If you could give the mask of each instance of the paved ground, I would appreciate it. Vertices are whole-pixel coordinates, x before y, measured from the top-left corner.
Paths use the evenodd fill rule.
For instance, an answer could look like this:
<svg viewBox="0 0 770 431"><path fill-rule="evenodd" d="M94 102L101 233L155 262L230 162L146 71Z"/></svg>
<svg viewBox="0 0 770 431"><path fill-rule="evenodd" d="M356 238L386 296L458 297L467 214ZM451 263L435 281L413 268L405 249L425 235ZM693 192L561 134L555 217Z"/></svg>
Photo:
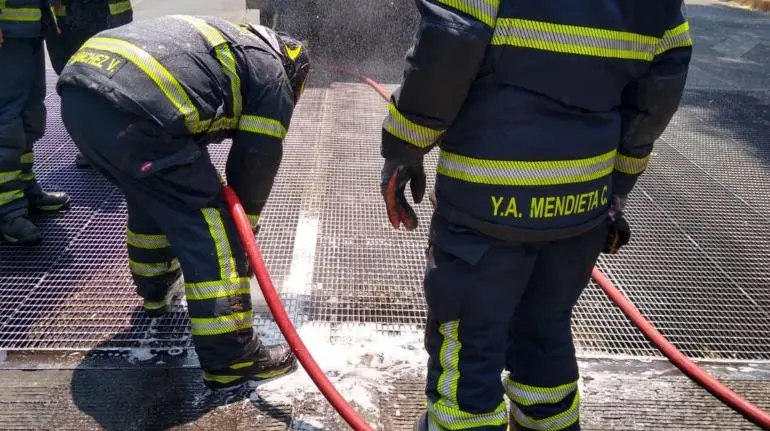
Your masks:
<svg viewBox="0 0 770 431"><path fill-rule="evenodd" d="M355 69L393 87L400 78L403 54L408 47L415 19L412 1L330 0L310 4L279 0L270 21L309 40L317 66L310 89L298 108L286 145L287 151L259 239L289 312L324 369L380 430L407 430L421 405L422 363L419 329L425 312L419 287L425 228L412 235L388 230L376 191L378 129L385 114L384 104L367 87L328 71L335 68ZM345 429L301 374L263 389L250 400L210 400L201 389L183 303L167 318L151 321L143 317L129 283L123 241L124 208L119 194L100 177L73 169L74 148L58 120L58 99L50 92L48 133L37 149L36 170L44 185L68 190L76 201L75 209L62 218L41 220L47 241L37 249L21 250L0 245L0 350L0 388L0 429ZM636 239L622 257L602 260L601 266L646 315L691 358L716 361L708 369L755 403L770 410L770 275L770 133L770 38L769 16L699 0L688 7L697 46L688 87L680 112L658 145L652 165L631 200L630 211ZM593 284L576 310L574 336L580 352L586 429L725 429L756 429L667 364ZM138 19L166 13L216 14L238 21L245 15L242 1L135 1ZM256 327L270 339L278 335L264 312ZM226 156L227 145L210 150L220 168ZM425 204L418 209L423 221L430 216Z"/></svg>

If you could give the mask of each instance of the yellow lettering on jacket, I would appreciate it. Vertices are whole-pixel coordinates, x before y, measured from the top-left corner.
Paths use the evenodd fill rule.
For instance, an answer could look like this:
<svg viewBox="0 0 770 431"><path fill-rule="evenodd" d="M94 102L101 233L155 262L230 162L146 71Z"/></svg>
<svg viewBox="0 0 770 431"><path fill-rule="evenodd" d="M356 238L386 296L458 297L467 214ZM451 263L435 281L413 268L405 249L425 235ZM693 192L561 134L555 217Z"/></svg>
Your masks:
<svg viewBox="0 0 770 431"><path fill-rule="evenodd" d="M82 49L78 51L69 59L68 64L73 64L78 63L87 65L97 69L111 76L125 63L124 59L115 56L111 54L98 52L86 49Z"/></svg>
<svg viewBox="0 0 770 431"><path fill-rule="evenodd" d="M535 197L531 198L529 212L529 217L535 219L561 217L587 213L595 210L601 206L604 207L608 204L608 187L604 186L603 188L579 194L555 196Z"/></svg>
<svg viewBox="0 0 770 431"><path fill-rule="evenodd" d="M492 212L493 216L502 217L512 217L519 218L523 216L523 214L519 212L516 197L490 196L492 205Z"/></svg>

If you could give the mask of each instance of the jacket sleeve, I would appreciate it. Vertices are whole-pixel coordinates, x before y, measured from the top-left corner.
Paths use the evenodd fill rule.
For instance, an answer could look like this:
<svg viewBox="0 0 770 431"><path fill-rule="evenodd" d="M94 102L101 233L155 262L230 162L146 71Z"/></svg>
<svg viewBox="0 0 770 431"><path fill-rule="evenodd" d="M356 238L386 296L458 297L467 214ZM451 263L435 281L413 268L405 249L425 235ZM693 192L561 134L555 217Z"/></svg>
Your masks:
<svg viewBox="0 0 770 431"><path fill-rule="evenodd" d="M665 130L679 106L685 85L692 52L692 43L683 3L673 19L669 19L670 25L661 40L648 71L625 89L622 99L621 111L622 115L622 133L613 175L614 195L625 196L633 189L639 176L645 171L655 142Z"/></svg>
<svg viewBox="0 0 770 431"><path fill-rule="evenodd" d="M414 44L406 55L407 65L402 84L392 96L389 105L389 113L383 124L381 153L384 158L408 162L423 156L435 146L442 134L454 121L465 100L470 87L477 75L487 47L492 38L500 0L415 0L421 16Z"/></svg>
<svg viewBox="0 0 770 431"><path fill-rule="evenodd" d="M227 161L226 168L227 180L241 200L253 228L257 225L260 216L269 196L282 159L283 149L283 141L289 127L294 107L293 93L284 78L267 85L252 82L254 89L245 95L245 104Z"/></svg>

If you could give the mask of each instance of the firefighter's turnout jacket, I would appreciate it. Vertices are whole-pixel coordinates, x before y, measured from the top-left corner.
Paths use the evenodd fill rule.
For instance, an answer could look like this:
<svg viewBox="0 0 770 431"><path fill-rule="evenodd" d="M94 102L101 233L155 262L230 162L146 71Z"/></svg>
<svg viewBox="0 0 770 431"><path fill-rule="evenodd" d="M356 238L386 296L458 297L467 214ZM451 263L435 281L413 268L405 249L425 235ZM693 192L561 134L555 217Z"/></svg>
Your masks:
<svg viewBox="0 0 770 431"><path fill-rule="evenodd" d="M201 146L232 137L233 143L227 166L227 180L242 200L246 211L252 217L258 217L267 199L282 156L282 142L288 129L295 102L291 86L283 67L282 55L277 41L255 36L247 30L225 20L211 17L169 16L133 23L129 25L105 31L90 39L70 59L57 84L59 92L65 86L75 86L92 90L125 112L154 121L170 140L180 137L193 136L195 144L153 162L149 167L138 160L134 163L137 173L148 175L171 166L182 164L197 156ZM159 147L158 152L169 151Z"/></svg>
<svg viewBox="0 0 770 431"><path fill-rule="evenodd" d="M56 31L56 20L54 16L52 3L47 0L0 0L0 28L4 38L36 38L44 36L49 32Z"/></svg>
<svg viewBox="0 0 770 431"><path fill-rule="evenodd" d="M403 85L394 93L383 129L382 156L411 163L436 146L440 147L436 186L439 215L500 238L546 240L572 236L589 230L603 221L613 195L627 195L647 165L653 145L676 110L683 91L692 45L682 1L615 1L587 4L561 0L520 2L508 0L416 0L422 16L414 47L407 56L408 64Z"/></svg>
<svg viewBox="0 0 770 431"><path fill-rule="evenodd" d="M78 30L93 33L127 24L133 20L133 10L130 0L61 0L53 6L60 27L64 33L70 30Z"/></svg>

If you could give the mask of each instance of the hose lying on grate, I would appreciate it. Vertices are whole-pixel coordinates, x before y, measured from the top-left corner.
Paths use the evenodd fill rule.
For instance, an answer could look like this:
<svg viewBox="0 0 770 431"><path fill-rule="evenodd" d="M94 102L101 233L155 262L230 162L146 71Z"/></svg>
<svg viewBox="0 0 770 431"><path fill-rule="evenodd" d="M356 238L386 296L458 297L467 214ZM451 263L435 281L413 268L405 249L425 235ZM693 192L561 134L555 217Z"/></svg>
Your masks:
<svg viewBox="0 0 770 431"><path fill-rule="evenodd" d="M770 430L770 415L723 384L692 361L663 336L598 268L593 268L592 277L605 293L615 304L648 339L659 350L678 368L691 379L703 387L727 405L758 426ZM370 86L387 101L391 100L389 92L383 87L373 80L355 72L342 70L333 70L336 72L357 77Z"/></svg>
<svg viewBox="0 0 770 431"><path fill-rule="evenodd" d="M277 324L297 358L313 381L322 393L347 423L356 431L374 431L344 399L328 379L313 358L297 333L277 294L263 259L246 214L238 197L231 187L225 185L224 194L230 212L235 221L241 241L247 253L248 258L266 302Z"/></svg>

